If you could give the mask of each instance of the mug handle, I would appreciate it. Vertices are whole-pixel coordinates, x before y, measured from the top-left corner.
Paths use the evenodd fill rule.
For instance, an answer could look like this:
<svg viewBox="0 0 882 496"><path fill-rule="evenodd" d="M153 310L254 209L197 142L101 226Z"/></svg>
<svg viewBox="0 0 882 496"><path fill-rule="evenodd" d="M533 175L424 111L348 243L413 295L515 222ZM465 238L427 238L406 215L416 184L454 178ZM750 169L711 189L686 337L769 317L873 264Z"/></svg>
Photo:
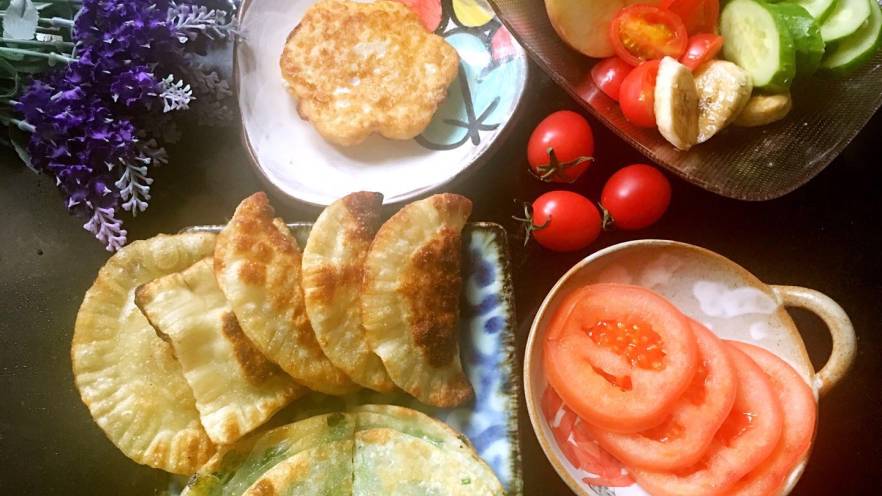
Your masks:
<svg viewBox="0 0 882 496"><path fill-rule="evenodd" d="M819 396L823 396L843 378L854 360L857 345L855 332L852 323L842 307L829 297L818 291L802 287L793 286L771 285L773 292L785 306L798 307L808 310L820 317L827 326L832 337L832 351L826 364L815 374L814 385L817 389Z"/></svg>

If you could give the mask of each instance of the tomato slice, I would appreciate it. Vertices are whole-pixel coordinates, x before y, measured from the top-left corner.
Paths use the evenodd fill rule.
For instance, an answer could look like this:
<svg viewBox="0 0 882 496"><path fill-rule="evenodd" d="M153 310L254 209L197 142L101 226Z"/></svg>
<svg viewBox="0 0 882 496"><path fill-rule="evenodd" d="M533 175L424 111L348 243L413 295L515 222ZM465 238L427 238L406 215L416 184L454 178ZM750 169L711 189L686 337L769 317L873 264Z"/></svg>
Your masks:
<svg viewBox="0 0 882 496"><path fill-rule="evenodd" d="M592 428L593 434L604 448L627 465L657 470L671 470L690 466L698 462L710 444L719 428L728 416L734 403L737 386L737 379L724 345L715 335L693 320L691 327L697 341L700 363L689 387L677 402L666 422L650 430L634 434L620 434Z"/></svg>
<svg viewBox="0 0 882 496"><path fill-rule="evenodd" d="M596 86L608 96L618 102L620 88L623 81L631 71L633 67L619 57L614 56L602 60L596 63L591 70L591 77Z"/></svg>
<svg viewBox="0 0 882 496"><path fill-rule="evenodd" d="M688 387L697 368L698 351L695 338L689 327L689 320L662 297L645 288L618 284L596 284L586 286L570 294L554 316L544 344L543 362L548 381L567 405L583 419L595 426L618 432L636 432L653 427L663 422L679 397Z"/></svg>
<svg viewBox="0 0 882 496"><path fill-rule="evenodd" d="M654 108L654 98L656 79L660 62L659 60L652 60L643 63L632 70L624 79L620 87L619 96L620 107L625 118L633 124L642 127L656 127Z"/></svg>
<svg viewBox="0 0 882 496"><path fill-rule="evenodd" d="M574 412L564 405L562 401L551 386L545 388L542 399L542 412L551 430L560 451L573 467L580 469L592 475L583 479L586 483L611 487L624 487L632 485L634 481L628 474L623 464L605 451L589 433L584 422L576 416Z"/></svg>
<svg viewBox="0 0 882 496"><path fill-rule="evenodd" d="M761 496L779 494L792 470L807 454L815 428L817 405L812 391L799 374L788 364L772 353L756 346L744 343L730 343L746 354L764 371L773 387L781 405L786 405L782 438L769 458L737 483L731 494L739 496Z"/></svg>
<svg viewBox="0 0 882 496"><path fill-rule="evenodd" d="M719 0L662 0L661 7L676 14L682 21L688 33L688 34L705 33L716 33L718 29L720 10L720 4Z"/></svg>
<svg viewBox="0 0 882 496"><path fill-rule="evenodd" d="M700 33L690 37L686 53L681 57L680 62L692 71L704 63L715 58L722 48L724 40L721 36L709 33Z"/></svg>
<svg viewBox="0 0 882 496"><path fill-rule="evenodd" d="M683 21L673 12L649 5L638 4L623 8L611 21L609 35L615 53L627 63L636 66L645 61L659 59L668 56L678 59L686 50L688 33Z"/></svg>
<svg viewBox="0 0 882 496"><path fill-rule="evenodd" d="M781 436L783 421L782 409L766 375L748 356L733 346L725 345L739 381L734 405L730 414L716 434L710 446L700 461L691 467L674 471L653 471L635 468L630 471L641 486L655 496L711 496L723 494L744 476L764 462L775 448Z"/></svg>

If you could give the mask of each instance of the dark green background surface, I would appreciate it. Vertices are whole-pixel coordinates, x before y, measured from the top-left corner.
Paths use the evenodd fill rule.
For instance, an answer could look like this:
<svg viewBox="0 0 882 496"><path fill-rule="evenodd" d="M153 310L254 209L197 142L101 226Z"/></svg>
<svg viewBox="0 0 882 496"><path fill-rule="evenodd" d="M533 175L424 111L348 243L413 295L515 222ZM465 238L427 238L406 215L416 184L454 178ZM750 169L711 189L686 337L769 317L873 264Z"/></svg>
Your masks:
<svg viewBox="0 0 882 496"><path fill-rule="evenodd" d="M749 204L716 196L672 177L674 192L671 210L657 225L638 233L607 233L587 251L565 255L549 253L534 245L521 248L522 235L510 216L518 211L513 198L530 200L549 188L525 174L525 145L532 127L548 112L577 106L535 69L519 116L510 135L489 162L464 181L446 188L473 198L475 205L472 220L501 222L511 237L519 323L518 335L521 357L529 325L541 300L560 275L589 252L622 241L638 238L667 238L704 246L734 260L768 283L799 285L821 290L839 302L851 316L858 334L858 357L850 375L821 402L817 445L795 495L882 495L882 430L879 426L882 415L882 329L882 227L882 165L879 151L882 115L877 116L834 163L804 187L778 200ZM10 152L0 149L0 443L0 495L149 495L168 486L163 473L132 463L114 448L90 417L73 384L69 355L73 325L80 300L109 254L81 226L84 221L67 216L51 178L37 176L19 164ZM170 149L171 163L156 172L151 207L136 219L125 220L131 241L191 225L225 223L239 200L261 187L239 142L238 130L190 129L181 144ZM594 121L598 163L572 189L596 199L606 178L621 165L644 159ZM521 415L523 470L527 495L570 494L539 449L523 405ZM821 321L804 311L793 311L815 365L821 366L829 353L830 340ZM314 220L317 210L283 205L277 200L278 211L289 221Z"/></svg>

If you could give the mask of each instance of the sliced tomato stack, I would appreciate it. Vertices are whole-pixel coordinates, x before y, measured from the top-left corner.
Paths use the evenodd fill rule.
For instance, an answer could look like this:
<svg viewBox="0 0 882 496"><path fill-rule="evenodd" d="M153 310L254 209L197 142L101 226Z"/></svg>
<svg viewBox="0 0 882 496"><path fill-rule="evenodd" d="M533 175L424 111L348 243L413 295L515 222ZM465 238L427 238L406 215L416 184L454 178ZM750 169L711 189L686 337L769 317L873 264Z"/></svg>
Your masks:
<svg viewBox="0 0 882 496"><path fill-rule="evenodd" d="M585 481L595 485L624 485L634 479L653 495L704 496L730 494L758 496L778 494L792 468L802 460L808 449L815 426L815 399L809 387L789 365L766 350L742 343L724 342L700 324L685 316L664 298L645 288L618 284L596 284L583 287L566 298L553 318L544 345L543 362L550 387L543 396L543 410L563 454L575 467L598 476Z"/></svg>

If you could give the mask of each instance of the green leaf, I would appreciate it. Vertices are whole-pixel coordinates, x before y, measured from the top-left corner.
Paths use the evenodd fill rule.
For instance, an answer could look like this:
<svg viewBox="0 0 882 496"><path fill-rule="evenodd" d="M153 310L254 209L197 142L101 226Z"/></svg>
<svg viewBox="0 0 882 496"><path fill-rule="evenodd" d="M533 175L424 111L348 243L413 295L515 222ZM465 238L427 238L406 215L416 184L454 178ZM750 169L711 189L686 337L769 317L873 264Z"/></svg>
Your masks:
<svg viewBox="0 0 882 496"><path fill-rule="evenodd" d="M9 126L9 139L12 146L22 162L32 171L37 174L39 173L32 164L27 148L27 143L30 137L28 134L14 126Z"/></svg>

